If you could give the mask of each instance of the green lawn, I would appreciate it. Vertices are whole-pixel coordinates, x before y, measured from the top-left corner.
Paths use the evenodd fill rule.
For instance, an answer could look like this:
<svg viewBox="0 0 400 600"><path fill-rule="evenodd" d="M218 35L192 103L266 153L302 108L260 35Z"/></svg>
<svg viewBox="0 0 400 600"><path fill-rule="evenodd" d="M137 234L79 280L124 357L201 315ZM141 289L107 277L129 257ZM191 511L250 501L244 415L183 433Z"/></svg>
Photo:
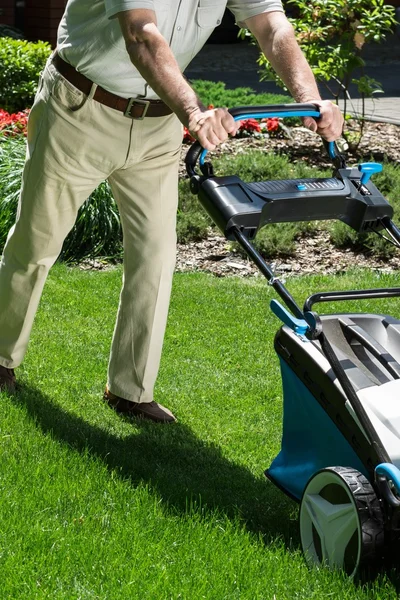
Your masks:
<svg viewBox="0 0 400 600"><path fill-rule="evenodd" d="M26 360L17 372L23 388L15 397L0 394L0 462L0 599L122 599L247 600L396 598L399 581L393 571L380 575L374 583L359 585L336 573L308 571L301 556L297 526L297 506L265 479L263 473L280 448L282 402L278 364L271 344L279 323L267 308L274 291L262 280L219 279L202 274L180 274L175 277L172 303L156 398L177 413L179 423L169 426L122 419L101 402L122 269L105 272L86 272L58 265L51 273L39 311ZM396 285L397 277L359 272L343 276L290 279L289 288L299 300L318 289ZM399 300L365 303L365 310L400 314Z"/></svg>

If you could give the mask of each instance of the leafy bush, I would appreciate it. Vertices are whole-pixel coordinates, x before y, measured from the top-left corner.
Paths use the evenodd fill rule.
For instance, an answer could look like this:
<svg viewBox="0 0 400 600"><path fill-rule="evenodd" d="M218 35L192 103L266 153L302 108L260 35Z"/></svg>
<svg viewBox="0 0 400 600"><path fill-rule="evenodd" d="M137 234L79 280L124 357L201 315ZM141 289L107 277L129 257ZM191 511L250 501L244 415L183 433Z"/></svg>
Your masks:
<svg viewBox="0 0 400 600"><path fill-rule="evenodd" d="M65 240L60 257L61 260L68 262L78 262L83 259L93 257L101 257L115 260L122 257L122 230L118 208L113 197L108 183L104 180L79 209L74 227Z"/></svg>
<svg viewBox="0 0 400 600"><path fill-rule="evenodd" d="M196 196L191 193L189 186L189 181L186 179L179 182L179 198L177 220L177 238L179 243L186 243L192 241L196 241L207 237L207 233L212 223L211 219L202 207Z"/></svg>
<svg viewBox="0 0 400 600"><path fill-rule="evenodd" d="M296 240L299 236L299 229L296 223L281 223L279 224L274 224L264 228L259 231L254 241L255 248L266 258L281 257L288 257L294 254ZM241 248L239 253L244 254L243 250Z"/></svg>
<svg viewBox="0 0 400 600"><path fill-rule="evenodd" d="M270 153L255 149L251 149L240 153L233 157L230 155L223 155L213 161L216 174L237 174L245 181L260 181L270 179L283 179L293 177L297 167L295 164L291 164L285 155Z"/></svg>
<svg viewBox="0 0 400 600"><path fill-rule="evenodd" d="M32 104L37 87L39 76L45 65L47 59L51 52L51 47L49 43L45 42L36 42L36 43L13 39L9 37L0 37L0 107L11 113L23 110Z"/></svg>
<svg viewBox="0 0 400 600"><path fill-rule="evenodd" d="M363 47L369 42L379 42L385 39L386 34L392 31L395 25L395 8L380 0L287 0L297 18L290 19L295 30L298 42L317 80L325 84L328 90L336 100L342 96L346 102L350 83L355 83L362 98L370 96L382 90L379 82L367 76L363 71L365 63L361 55ZM284 87L283 83L272 69L264 54L260 54L259 63L262 68L262 79L273 79L280 85ZM354 73L356 69L361 69L360 76L356 79ZM256 43L254 38L249 32L243 31L243 35L248 35Z"/></svg>
<svg viewBox="0 0 400 600"><path fill-rule="evenodd" d="M214 82L206 80L192 80L191 84L199 97L206 106L211 105L216 107L220 106L224 106L229 108L246 105L256 105L273 104L293 102L290 96L281 94L259 93L255 93L253 89L246 87L240 87L233 89L226 89L225 83L221 82Z"/></svg>

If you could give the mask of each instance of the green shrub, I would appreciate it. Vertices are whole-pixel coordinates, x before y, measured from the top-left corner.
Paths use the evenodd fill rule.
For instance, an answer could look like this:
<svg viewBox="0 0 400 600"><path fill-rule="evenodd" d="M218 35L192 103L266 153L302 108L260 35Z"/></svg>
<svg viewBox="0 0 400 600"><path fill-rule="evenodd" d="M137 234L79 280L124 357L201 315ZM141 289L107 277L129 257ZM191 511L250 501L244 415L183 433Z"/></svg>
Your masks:
<svg viewBox="0 0 400 600"><path fill-rule="evenodd" d="M283 257L287 257L293 255L295 248L295 244L296 240L299 236L299 228L297 224L293 223L280 223L266 226L258 232L254 242L255 248L267 259L273 258L278 256Z"/></svg>
<svg viewBox="0 0 400 600"><path fill-rule="evenodd" d="M36 42L36 43L13 39L9 37L0 37L0 107L11 113L19 111L28 107L32 104L37 87L39 76L45 65L47 59L51 52L51 46L46 42Z"/></svg>
<svg viewBox="0 0 400 600"><path fill-rule="evenodd" d="M246 182L267 180L268 179L282 179L294 177L295 165L291 164L286 156L279 154L269 153L256 149L251 149L239 153L235 156L229 155L224 155L212 161L217 175L237 174Z"/></svg>
<svg viewBox="0 0 400 600"><path fill-rule="evenodd" d="M186 179L179 182L179 198L177 220L177 238L179 243L186 243L192 241L196 241L207 237L207 233L212 223L211 219L202 207L197 197L190 192L189 185L189 181Z"/></svg>
<svg viewBox="0 0 400 600"><path fill-rule="evenodd" d="M253 89L245 87L241 87L233 89L226 89L225 83L221 82L214 82L206 80L192 80L191 84L199 97L206 106L211 105L216 107L223 106L230 108L245 105L259 105L285 103L294 101L290 96L281 94L259 93L255 93Z"/></svg>
<svg viewBox="0 0 400 600"><path fill-rule="evenodd" d="M60 257L64 262L78 262L82 259L100 257L116 260L122 257L122 230L118 208L112 195L108 182L104 181L98 187L83 204L79 210L74 227L65 240Z"/></svg>
<svg viewBox="0 0 400 600"><path fill-rule="evenodd" d="M353 152L357 151L365 130L365 98L370 97L383 92L381 84L365 73L365 62L362 56L363 47L370 42L380 43L396 27L395 8L384 0L287 0L295 17L290 20L295 30L298 42L317 80L323 84L336 102L342 97L344 104L343 112L346 114L347 103L350 97L349 90L350 84L355 84L361 99L361 110L355 115L359 120L359 132L349 134L345 129L343 134ZM261 67L261 79L271 79L286 90L284 83L273 69L265 55L261 53L258 62ZM242 30L242 37L249 36L253 43L258 44L253 36L248 30Z"/></svg>

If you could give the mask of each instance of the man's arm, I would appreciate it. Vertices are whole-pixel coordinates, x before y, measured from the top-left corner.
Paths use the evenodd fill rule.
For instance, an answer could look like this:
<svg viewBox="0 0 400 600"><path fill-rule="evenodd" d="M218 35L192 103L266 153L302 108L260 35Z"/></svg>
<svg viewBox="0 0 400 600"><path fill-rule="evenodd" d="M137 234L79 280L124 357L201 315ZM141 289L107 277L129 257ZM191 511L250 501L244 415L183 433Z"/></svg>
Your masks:
<svg viewBox="0 0 400 600"><path fill-rule="evenodd" d="M155 13L147 9L135 9L119 13L118 17L129 55L133 64L156 93L177 115L180 120L197 138L206 149L213 150L218 144L227 139L228 135L236 133L237 125L226 109L220 108L213 110L207 110L202 104L191 87L183 76L168 43L158 30Z"/></svg>
<svg viewBox="0 0 400 600"><path fill-rule="evenodd" d="M322 101L312 72L296 40L293 28L284 13L275 11L258 15L250 18L245 23L247 28L253 33L266 57L270 62L273 68L283 81L296 101L303 103L310 102L319 105L321 116L317 122L310 118L305 118L304 122L307 127L317 132L327 140L332 141L340 137L343 126L343 118L338 107L329 101Z"/></svg>

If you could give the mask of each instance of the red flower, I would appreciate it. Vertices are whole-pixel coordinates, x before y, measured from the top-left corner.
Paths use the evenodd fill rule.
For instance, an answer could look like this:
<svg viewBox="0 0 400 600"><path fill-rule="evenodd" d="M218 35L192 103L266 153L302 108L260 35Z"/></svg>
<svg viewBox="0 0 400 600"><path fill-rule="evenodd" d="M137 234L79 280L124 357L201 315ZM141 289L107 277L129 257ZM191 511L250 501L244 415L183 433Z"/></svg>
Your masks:
<svg viewBox="0 0 400 600"><path fill-rule="evenodd" d="M195 141L195 139L190 133L186 126L184 126L183 137L183 143L191 143Z"/></svg>
<svg viewBox="0 0 400 600"><path fill-rule="evenodd" d="M268 132L270 132L277 131L279 128L279 119L277 118L269 118L266 120L267 124L267 128Z"/></svg>
<svg viewBox="0 0 400 600"><path fill-rule="evenodd" d="M27 131L29 109L24 110L17 113L10 114L6 110L0 109L0 131L5 135L25 135L26 137Z"/></svg>
<svg viewBox="0 0 400 600"><path fill-rule="evenodd" d="M29 109L15 113L11 114L4 110L0 108L0 131L5 135L9 135L13 136L21 134L25 136L27 135L27 126L29 111Z"/></svg>
<svg viewBox="0 0 400 600"><path fill-rule="evenodd" d="M259 132L261 132L261 127L259 123L256 119L250 118L239 122L240 123L239 130L237 131L241 132L246 131L250 133Z"/></svg>
<svg viewBox="0 0 400 600"><path fill-rule="evenodd" d="M264 125L265 126L268 132L273 132L278 130L279 128L279 118L275 117L271 118L266 118L261 121Z"/></svg>

